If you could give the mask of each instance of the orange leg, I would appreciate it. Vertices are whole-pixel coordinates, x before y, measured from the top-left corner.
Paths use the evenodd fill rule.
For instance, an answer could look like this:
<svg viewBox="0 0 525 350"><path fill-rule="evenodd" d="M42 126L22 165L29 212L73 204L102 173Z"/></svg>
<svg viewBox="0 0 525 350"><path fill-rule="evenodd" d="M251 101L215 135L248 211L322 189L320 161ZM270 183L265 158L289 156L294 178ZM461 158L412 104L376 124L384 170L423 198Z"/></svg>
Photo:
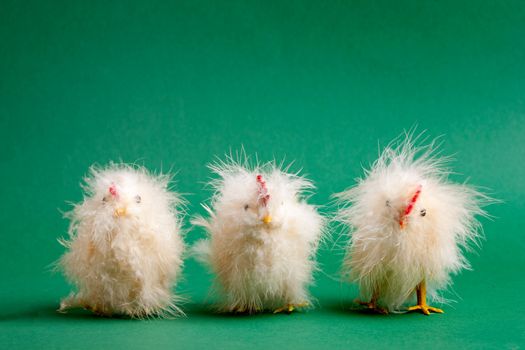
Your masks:
<svg viewBox="0 0 525 350"><path fill-rule="evenodd" d="M417 301L417 305L408 308L408 311L421 311L422 313L426 315L430 315L431 312L437 313L441 313L445 312L441 309L430 306L427 305L426 300L426 282L424 279L416 288Z"/></svg>

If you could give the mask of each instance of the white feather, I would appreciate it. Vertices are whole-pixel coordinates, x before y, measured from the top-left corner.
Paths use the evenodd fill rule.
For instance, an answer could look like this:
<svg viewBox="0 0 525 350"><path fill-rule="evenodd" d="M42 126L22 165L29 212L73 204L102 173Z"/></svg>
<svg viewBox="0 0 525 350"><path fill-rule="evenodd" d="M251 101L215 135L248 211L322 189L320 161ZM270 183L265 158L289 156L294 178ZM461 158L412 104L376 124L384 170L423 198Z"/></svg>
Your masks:
<svg viewBox="0 0 525 350"><path fill-rule="evenodd" d="M470 267L462 252L462 248L468 248L470 243L478 243L481 233L481 226L475 217L487 215L481 207L489 199L469 185L452 183L448 179L449 173L445 167L449 159L436 154L435 141L428 146L418 147L414 145L418 140L409 133L390 144L355 187L337 195L341 205L337 219L350 227L351 237L342 270L349 275L351 280L359 285L362 300L369 300L375 292L379 292L379 304L390 310L399 310L422 280L426 279L430 299L441 301L437 292L450 285L450 275ZM406 218L406 226L402 230L398 221L418 187L421 186L421 193L412 211Z"/></svg>
<svg viewBox="0 0 525 350"><path fill-rule="evenodd" d="M60 310L76 307L83 307L103 315L121 314L139 318L158 315L163 316L174 315L181 312L175 304L175 297L170 290L181 271L183 246L178 209L182 201L175 193L168 191L169 177L149 174L144 168L136 168L125 165L112 164L103 169L92 167L83 187L86 193L82 202L76 205L67 216L71 221L68 241L61 241L68 250L59 261L67 278L75 285L78 291L62 301ZM112 195L109 190L112 185L117 195ZM116 209L121 209L121 216L116 216Z"/></svg>
<svg viewBox="0 0 525 350"><path fill-rule="evenodd" d="M323 220L314 206L307 204L304 197L305 191L313 189L312 183L302 177L282 171L272 162L252 169L244 162L235 161L230 158L225 162L218 162L210 167L220 177L210 183L216 191L211 201L211 208L207 208L209 215L207 219L201 217L193 220L194 224L204 227L209 235L209 240L199 242L196 249L201 255L200 260L207 260L216 276L217 288L222 292L224 299L221 305L221 310L230 312L234 311L251 313L264 310L271 310L288 305L301 305L310 301L307 288L312 281L312 275L315 265L315 257L323 226ZM261 205L259 189L256 179L258 174L263 176L270 198L266 207ZM270 215L272 219L271 223L265 225L262 221L265 215Z"/></svg>

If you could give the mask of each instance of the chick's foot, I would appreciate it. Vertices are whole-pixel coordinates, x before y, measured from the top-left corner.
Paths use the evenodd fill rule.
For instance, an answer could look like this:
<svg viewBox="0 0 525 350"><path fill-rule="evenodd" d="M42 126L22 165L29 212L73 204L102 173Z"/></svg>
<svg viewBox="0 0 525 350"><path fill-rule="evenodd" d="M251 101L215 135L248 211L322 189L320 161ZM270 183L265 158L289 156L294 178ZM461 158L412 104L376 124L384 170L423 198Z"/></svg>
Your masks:
<svg viewBox="0 0 525 350"><path fill-rule="evenodd" d="M275 309L273 313L275 314L280 313L286 313L290 314L291 313L295 310L301 308L307 307L308 305L307 301L302 303L294 304L288 304L282 307Z"/></svg>
<svg viewBox="0 0 525 350"><path fill-rule="evenodd" d="M419 304L408 308L408 310L409 312L414 311L419 311L424 314L426 315L430 315L430 313L443 313L445 312L441 309L426 305L427 304Z"/></svg>
<svg viewBox="0 0 525 350"><path fill-rule="evenodd" d="M388 310L384 308L378 306L376 301L372 300L368 302L362 301L358 299L356 299L355 302L360 305L365 307L367 309L372 311L376 313L383 314L385 315L388 314Z"/></svg>

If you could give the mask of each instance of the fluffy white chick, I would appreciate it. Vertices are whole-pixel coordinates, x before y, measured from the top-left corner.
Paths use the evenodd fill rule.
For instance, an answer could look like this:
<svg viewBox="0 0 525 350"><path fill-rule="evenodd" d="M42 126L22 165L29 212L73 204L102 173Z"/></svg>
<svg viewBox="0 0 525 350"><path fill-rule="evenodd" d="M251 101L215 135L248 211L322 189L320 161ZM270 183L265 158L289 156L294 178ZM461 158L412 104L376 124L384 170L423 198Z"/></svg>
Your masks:
<svg viewBox="0 0 525 350"><path fill-rule="evenodd" d="M178 209L181 201L178 195L168 190L169 180L167 176L149 174L146 169L122 165L112 164L105 168L91 168L83 186L85 193L83 201L75 206L73 210L66 215L71 221L69 229L70 239L60 241L68 250L60 259L59 264L66 276L77 287L77 292L62 300L59 311L64 311L70 308L81 307L92 310L96 314L108 316L115 314L125 315L135 318L154 316L169 316L182 313L175 303L176 299L171 290L181 270L183 246Z"/></svg>
<svg viewBox="0 0 525 350"><path fill-rule="evenodd" d="M312 183L303 177L283 171L272 162L252 169L248 166L247 161L241 162L229 158L227 162L220 162L209 167L220 177L210 183L216 191L211 201L211 207L204 206L209 214L209 218L198 218L192 223L204 227L209 235L209 239L200 241L195 247L201 259L208 263L216 276L216 285L224 297L219 309L224 312L253 313L261 311L292 312L295 308L306 307L311 302L306 288L312 281L312 274L315 267L315 256L322 233L323 219L314 206L305 203L305 191L313 189Z"/></svg>
<svg viewBox="0 0 525 350"><path fill-rule="evenodd" d="M351 237L342 270L349 273L350 278L359 285L362 303L372 309L383 312L399 310L415 291L417 298L417 305L408 308L409 311L418 310L427 315L434 311L442 314L443 310L427 305L427 291L431 300L441 301L437 292L450 284L450 275L470 266L460 248L468 248L470 243L477 243L482 227L475 217L487 215L481 207L488 198L468 185L452 183L448 179L448 172L445 167L449 159L435 154L435 144L416 148L411 132L390 144L355 187L337 195L342 205L338 215L339 220L351 228Z"/></svg>

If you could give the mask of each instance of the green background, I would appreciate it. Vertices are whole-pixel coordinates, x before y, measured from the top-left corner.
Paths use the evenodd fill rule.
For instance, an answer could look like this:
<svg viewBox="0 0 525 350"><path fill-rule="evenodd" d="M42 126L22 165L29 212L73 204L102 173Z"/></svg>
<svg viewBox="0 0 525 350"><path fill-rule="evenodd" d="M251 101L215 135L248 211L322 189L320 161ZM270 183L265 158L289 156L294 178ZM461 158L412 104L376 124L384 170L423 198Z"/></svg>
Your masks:
<svg viewBox="0 0 525 350"><path fill-rule="evenodd" d="M525 186L525 4L521 1L321 1L187 1L169 2L147 1L0 1L0 220L1 234L0 343L2 348L72 348L164 346L174 348L349 348L355 347L522 348L525 344L523 297L525 263L523 225ZM142 164L152 170L177 170L177 190L187 194L189 216L202 212L199 204L211 195L202 185L211 175L205 166L213 157L241 147L265 160L286 158L316 182L318 189L311 201L322 206L330 202L330 194L347 189L377 155L377 148L416 124L431 137L444 135L444 153L456 155L454 179L485 187L505 203L488 208L495 221L483 220L486 239L478 253L468 254L474 269L458 275L449 297L458 302L443 306L447 313L428 317L418 314L379 316L348 311L357 289L338 280L342 251L325 245L318 254L324 268L311 292L319 300L316 310L289 315L221 316L208 311L210 276L196 262L188 261L178 291L190 299L184 308L188 318L144 321L96 318L83 311L62 315L55 312L60 299L70 291L61 275L50 273L48 266L64 252L55 239L66 234L68 222L60 214L70 208L67 202L81 200L80 180L91 164L120 160ZM203 236L201 229L191 229L186 219L187 243Z"/></svg>

